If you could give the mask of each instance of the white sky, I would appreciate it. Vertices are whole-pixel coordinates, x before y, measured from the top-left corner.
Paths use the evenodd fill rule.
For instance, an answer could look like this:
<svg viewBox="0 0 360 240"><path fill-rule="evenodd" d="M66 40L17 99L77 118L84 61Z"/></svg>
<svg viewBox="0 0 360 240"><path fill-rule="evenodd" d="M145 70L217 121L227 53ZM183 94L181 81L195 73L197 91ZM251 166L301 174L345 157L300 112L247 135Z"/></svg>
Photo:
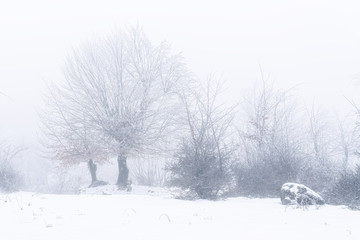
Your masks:
<svg viewBox="0 0 360 240"><path fill-rule="evenodd" d="M12 100L0 96L0 138L8 137L17 142L22 142L27 145L36 143L38 122L36 113L41 105L41 95L46 81L61 78L61 66L66 55L73 46L78 46L82 42L104 35L116 27L130 26L138 24L143 27L149 38L155 42L167 40L176 52L182 52L192 70L201 77L211 73L221 73L228 82L232 96L240 98L240 92L260 77L259 65L281 86L288 88L299 84L298 91L304 99L339 109L349 107L342 95L353 98L358 90L356 77L360 74L360 1L305 0L299 1L280 0L216 1L187 1L144 0L130 1L109 0L95 1L84 0L76 1L14 0L12 1L0 1L0 91L10 96Z"/></svg>

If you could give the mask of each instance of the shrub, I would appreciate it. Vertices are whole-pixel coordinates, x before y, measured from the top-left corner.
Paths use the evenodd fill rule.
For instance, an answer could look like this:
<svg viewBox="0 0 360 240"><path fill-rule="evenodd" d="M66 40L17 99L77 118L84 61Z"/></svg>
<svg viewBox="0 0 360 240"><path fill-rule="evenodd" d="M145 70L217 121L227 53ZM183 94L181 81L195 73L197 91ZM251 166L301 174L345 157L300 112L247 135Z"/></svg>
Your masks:
<svg viewBox="0 0 360 240"><path fill-rule="evenodd" d="M329 198L331 203L336 204L343 204L348 206L351 208L355 208L360 209L360 165L357 165L355 169L356 170L344 172L336 183L332 189L328 194L328 198Z"/></svg>
<svg viewBox="0 0 360 240"><path fill-rule="evenodd" d="M21 148L15 148L6 144L2 142L0 144L0 191L5 192L11 192L19 190L19 188L22 182L22 180L19 173L13 168L12 164L12 160L14 160L22 150Z"/></svg>
<svg viewBox="0 0 360 240"><path fill-rule="evenodd" d="M272 165L264 163L257 163L251 166L242 164L237 168L236 173L236 179L237 191L240 195L244 196L259 197L275 197L279 196L280 189L283 184L287 182L296 182L296 175L291 176L291 171L287 172L286 168L280 165Z"/></svg>
<svg viewBox="0 0 360 240"><path fill-rule="evenodd" d="M214 141L209 139L200 145L194 144L190 141L183 141L183 142L179 151L175 156L175 161L166 168L170 171L170 185L173 186L179 187L184 190L189 190L188 196L192 196L194 195L202 199L216 199L226 187L230 179L230 175L227 169L227 162L228 158L222 157L220 158Z"/></svg>
<svg viewBox="0 0 360 240"><path fill-rule="evenodd" d="M175 155L173 163L168 166L170 173L170 184L181 188L191 195L203 199L214 199L220 196L228 185L230 178L229 163L234 153L233 132L234 134L233 122L236 106L228 107L223 103L219 103L217 99L221 92L221 88L223 83L215 78L210 77L205 86L201 86L197 89L189 89L181 93L183 108L179 115L179 127L182 131L180 140L179 149Z"/></svg>
<svg viewBox="0 0 360 240"><path fill-rule="evenodd" d="M310 161L305 161L304 165L299 174L298 178L301 183L309 187L319 193L325 193L329 191L332 187L338 177L340 173L338 166L334 163L330 162L326 162L320 163L315 160Z"/></svg>
<svg viewBox="0 0 360 240"><path fill-rule="evenodd" d="M337 170L332 164L320 166L322 165L309 161L305 161L300 157L293 157L277 155L264 156L245 163L240 163L235 170L236 188L237 193L243 196L260 197L278 197L282 184L289 182L295 182L303 184L320 193L326 192L332 185L337 175Z"/></svg>
<svg viewBox="0 0 360 240"><path fill-rule="evenodd" d="M14 170L14 169L11 165L4 163L0 163L0 192L11 192L16 191L19 189L21 182L21 178L18 172Z"/></svg>
<svg viewBox="0 0 360 240"><path fill-rule="evenodd" d="M297 182L299 175L303 166L303 159L302 155L291 147L279 141L276 141L263 148L249 148L254 150L253 152L247 155L245 160L239 163L235 169L236 190L241 196L262 197L278 197L279 195L281 186L287 182Z"/></svg>

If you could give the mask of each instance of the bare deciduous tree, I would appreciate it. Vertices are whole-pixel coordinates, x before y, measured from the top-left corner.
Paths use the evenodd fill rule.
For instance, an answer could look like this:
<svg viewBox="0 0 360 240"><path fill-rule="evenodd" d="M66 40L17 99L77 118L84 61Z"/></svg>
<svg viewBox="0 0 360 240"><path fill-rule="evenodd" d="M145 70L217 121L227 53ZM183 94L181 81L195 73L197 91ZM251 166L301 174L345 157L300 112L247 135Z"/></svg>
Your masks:
<svg viewBox="0 0 360 240"><path fill-rule="evenodd" d="M273 196L277 195L283 183L290 181L296 181L302 166L304 156L302 154L302 141L298 122L296 118L296 111L297 107L294 100L288 91L282 91L275 89L273 84L266 79L262 78L260 85L255 86L250 94L244 100L244 104L243 124L239 128L240 145L242 146L239 158L240 160L236 171L237 185L238 190L241 194L257 196Z"/></svg>
<svg viewBox="0 0 360 240"><path fill-rule="evenodd" d="M347 99L348 101L352 106L355 111L354 117L356 118L355 122L355 126L352 132L352 137L351 142L352 142L354 146L353 145L355 155L359 157L360 155L360 151L358 150L359 146L360 130L360 123L359 119L360 115L360 107L352 100Z"/></svg>
<svg viewBox="0 0 360 240"><path fill-rule="evenodd" d="M187 76L187 71L181 55L171 55L169 47L165 42L156 46L150 43L141 29L136 28L128 31L116 32L107 38L96 42L90 43L77 50L67 59L64 70L65 80L62 85L55 85L58 97L49 96L54 103L54 113L47 114L45 124L51 135L51 146L54 150L61 149L61 152L66 154L74 148L82 154L87 151L104 153L108 156L117 155L119 174L117 181L118 187L126 187L128 183L128 169L126 161L128 156L137 152L150 152L157 148L157 144L173 127L173 117L176 110L175 106L178 101L178 90L183 86ZM56 119L62 119L59 126ZM66 143L64 148L64 138Z"/></svg>
<svg viewBox="0 0 360 240"><path fill-rule="evenodd" d="M84 109L79 108L77 105L70 101L71 97L65 87L56 85L51 85L48 89L48 95L46 95L46 108L39 114L42 121L42 128L44 135L43 144L47 149L52 159L60 160L62 164L66 165L79 163L84 161L88 161L88 165L91 177L91 186L106 184L102 181L99 181L96 176L97 167L94 161L101 163L107 160L109 156L104 141L96 130L92 128L91 124L87 119L85 115Z"/></svg>
<svg viewBox="0 0 360 240"><path fill-rule="evenodd" d="M341 163L339 160L339 139L346 157L347 146L345 140L344 132L340 132L340 136L336 136L336 126L334 126L335 122L331 122L328 114L324 109L316 108L313 103L312 109L307 109L307 118L308 126L305 128L308 145L306 146L307 158L308 161L306 171L304 171L304 176L306 176L305 183L309 185L317 191L327 189L339 175L339 170Z"/></svg>
<svg viewBox="0 0 360 240"><path fill-rule="evenodd" d="M316 109L314 105L309 109L307 111L308 114L309 128L308 130L310 142L312 146L311 148L314 156L315 161L317 161L322 164L325 164L330 158L331 153L332 149L331 149L330 145L332 141L330 133L331 128L326 120L325 112L323 112L319 109Z"/></svg>
<svg viewBox="0 0 360 240"><path fill-rule="evenodd" d="M19 174L13 167L12 161L22 152L24 151L24 147L15 147L9 144L4 141L0 141L0 191L7 191L5 192L11 191L18 190L19 186L21 182L21 178Z"/></svg>
<svg viewBox="0 0 360 240"><path fill-rule="evenodd" d="M182 138L182 142L173 162L168 168L171 173L171 180L172 185L177 186L183 189L188 189L198 197L203 198L216 198L219 192L225 188L229 183L230 178L229 167L234 151L231 139L231 127L235 112L235 106L231 107L227 107L223 104L219 104L218 101L221 89L221 81L216 81L216 79L209 79L205 88L198 91L188 91L182 95L185 112L183 121L184 131Z"/></svg>
<svg viewBox="0 0 360 240"><path fill-rule="evenodd" d="M339 146L338 145L337 151L338 149L339 154L342 158L342 171L345 172L347 171L350 164L350 161L352 157L356 155L356 145L358 141L357 131L356 126L354 119L349 119L349 116L345 117L341 120L338 115L337 118L337 142Z"/></svg>

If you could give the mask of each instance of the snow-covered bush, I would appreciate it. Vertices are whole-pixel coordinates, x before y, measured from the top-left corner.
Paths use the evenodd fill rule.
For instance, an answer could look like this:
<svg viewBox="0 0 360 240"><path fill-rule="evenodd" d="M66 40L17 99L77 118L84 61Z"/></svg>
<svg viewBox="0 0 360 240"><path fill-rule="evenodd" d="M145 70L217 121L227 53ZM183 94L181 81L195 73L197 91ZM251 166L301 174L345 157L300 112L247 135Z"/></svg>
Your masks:
<svg viewBox="0 0 360 240"><path fill-rule="evenodd" d="M19 172L15 170L14 166L13 168L12 162L14 158L18 156L22 149L13 147L4 143L0 143L0 191L7 192L17 191L21 185L22 181L22 179Z"/></svg>
<svg viewBox="0 0 360 240"><path fill-rule="evenodd" d="M239 161L234 171L235 178L237 187L236 191L242 195L263 197L274 196L278 196L281 187L284 183L296 181L303 165L304 159L302 152L302 144L303 140L299 132L300 126L297 120L298 116L298 108L296 99L287 91L279 90L275 88L273 83L263 78L244 99L244 113L242 116L241 126L239 123L239 142L240 148Z"/></svg>
<svg viewBox="0 0 360 240"><path fill-rule="evenodd" d="M360 165L357 165L356 169L352 171L348 171L343 173L340 178L337 182L332 189L330 193L328 193L328 197L333 204L343 204L348 206L352 208L356 208L360 209Z"/></svg>
<svg viewBox="0 0 360 240"><path fill-rule="evenodd" d="M328 191L334 185L336 180L340 174L340 170L339 166L337 166L335 162L329 161L320 162L313 158L309 157L304 163L302 168L298 176L298 181L316 191L320 193L324 193Z"/></svg>
<svg viewBox="0 0 360 240"><path fill-rule="evenodd" d="M219 104L217 100L221 91L222 82L216 79L210 78L205 87L199 87L198 92L193 89L188 89L182 96L184 114L182 119L183 125L179 128L184 129L181 136L182 141L179 145L179 149L175 155L174 160L168 167L170 174L170 179L169 181L172 186L180 187L184 190L190 190L189 195L195 194L198 197L204 199L213 199L219 196L229 184L230 177L229 164L234 153L234 145L232 141L233 126L232 122L234 118L234 107L226 108L224 104Z"/></svg>
<svg viewBox="0 0 360 240"><path fill-rule="evenodd" d="M301 167L301 159L294 157L290 158L289 156L274 153L272 154L261 155L249 162L241 163L235 168L236 190L240 195L259 197L278 197L280 189L283 184L287 182L293 182L297 180Z"/></svg>
<svg viewBox="0 0 360 240"><path fill-rule="evenodd" d="M22 183L20 175L12 166L5 164L1 163L0 166L0 191L7 192L17 191Z"/></svg>
<svg viewBox="0 0 360 240"><path fill-rule="evenodd" d="M338 168L330 162L326 164L321 164L309 156L300 151L292 150L287 145L287 151L280 151L283 145L278 143L270 147L274 150L257 153L245 161L238 164L234 171L236 182L236 189L237 193L244 196L267 197L278 197L279 190L284 183L289 182L298 182L303 184L320 193L327 191L332 185L338 174Z"/></svg>
<svg viewBox="0 0 360 240"><path fill-rule="evenodd" d="M264 79L244 100L244 112L241 122L238 126L239 132L239 161L234 171L237 187L236 191L241 195L262 197L277 196L282 185L287 182L300 182L321 193L329 187L338 174L338 167L336 161L335 152L340 149L334 142L336 138L333 133L333 129L322 112L314 107L305 111L300 107L296 98L289 94L292 92L275 89L273 83ZM347 144L344 139L342 144L346 151Z"/></svg>
<svg viewBox="0 0 360 240"><path fill-rule="evenodd" d="M188 195L193 197L193 194L202 199L216 199L224 188L228 185L230 178L230 174L227 167L227 159L222 158L223 162L221 166L219 156L216 150L217 149L214 141L209 139L200 145L193 144L191 141L184 140L179 151L175 156L175 161L169 165L168 169L170 172L170 185L178 187L185 190L190 190Z"/></svg>

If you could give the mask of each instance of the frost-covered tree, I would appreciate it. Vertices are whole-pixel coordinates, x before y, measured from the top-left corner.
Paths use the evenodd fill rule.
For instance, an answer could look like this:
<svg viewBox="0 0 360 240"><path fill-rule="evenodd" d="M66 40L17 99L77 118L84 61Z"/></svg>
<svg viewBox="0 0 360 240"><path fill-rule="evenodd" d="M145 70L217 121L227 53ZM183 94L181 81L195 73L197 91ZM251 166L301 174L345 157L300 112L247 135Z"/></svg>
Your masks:
<svg viewBox="0 0 360 240"><path fill-rule="evenodd" d="M171 176L170 181L171 185L179 187L185 190L190 190L189 194L193 194L197 197L205 199L212 199L218 197L221 192L228 186L231 178L229 169L234 151L230 138L231 133L230 129L234 115L234 107L227 108L223 105L218 103L221 87L219 82L213 80L207 82L206 88L198 91L189 91L183 94L182 97L185 111L185 115L183 120L184 132L181 143L173 161L168 167Z"/></svg>
<svg viewBox="0 0 360 240"><path fill-rule="evenodd" d="M290 96L288 91L283 91L275 89L274 85L268 80L263 79L258 86L255 86L248 96L245 97L243 104L242 124L238 126L240 147L239 161L235 172L237 184L237 190L242 194L256 196L277 196L282 184L288 181L296 181L298 178L304 163L304 157L302 149L303 135L298 131L301 129L296 117L297 109L294 99Z"/></svg>
<svg viewBox="0 0 360 240"><path fill-rule="evenodd" d="M82 162L87 161L91 178L91 182L90 186L96 186L105 184L105 182L98 180L96 175L97 167L96 163L102 163L108 160L109 154L107 147L102 136L92 126L90 122L86 119L84 109L80 108L72 102L67 100L71 97L66 89L56 85L51 85L48 90L48 95L46 95L46 108L39 114L42 122L42 128L44 136L42 140L43 144L47 149L48 154L53 159L60 160L60 164L65 167Z"/></svg>
<svg viewBox="0 0 360 240"><path fill-rule="evenodd" d="M345 137L343 132L337 136L336 129L329 120L330 118L327 112L323 109L317 108L313 105L307 112L303 126L304 126L307 143L304 149L306 151L307 161L301 177L303 181L303 183L318 191L322 191L330 187L338 176L340 171L341 160L346 161L342 159L342 156L337 153L337 149L341 144L343 147L344 155L346 158L346 146ZM342 137L343 142L340 141Z"/></svg>
<svg viewBox="0 0 360 240"><path fill-rule="evenodd" d="M165 43L154 45L147 38L141 29L134 28L127 31L117 31L106 38L86 44L80 48L74 50L67 60L64 69L64 81L60 84L53 85L59 97L52 99L55 103L54 114L49 112L46 117L45 125L49 125L51 136L50 148L66 150L76 148L82 155L88 151L103 154L110 156L117 155L119 173L117 183L121 187L126 187L128 183L128 176L127 157L138 152L148 153L157 149L157 145L173 128L173 118L178 100L178 89L182 87L187 77L187 72L182 56L171 54L169 46ZM56 128L57 122L53 115L60 116L62 124ZM69 148L63 148L62 144L64 140ZM51 94L49 98L54 98Z"/></svg>
<svg viewBox="0 0 360 240"><path fill-rule="evenodd" d="M0 139L0 192L4 191L5 192L13 191L18 190L22 182L21 176L20 176L19 172L14 169L13 162L15 158L17 158L24 149L23 147L17 147L10 144L6 141ZM8 99L12 100L10 96L0 91L0 96Z"/></svg>
<svg viewBox="0 0 360 240"><path fill-rule="evenodd" d="M345 130L340 128L339 137L335 137L335 129L329 121L329 117L314 106L310 109L301 108L289 90L285 91L276 89L273 83L263 79L244 100L244 108L242 123L239 127L239 140L241 148L238 166L236 170L237 188L240 194L258 196L277 196L282 185L287 182L297 182L302 183L317 191L323 191L330 187L339 174L340 161L335 160L343 158L344 166L347 165L351 138Z"/></svg>
<svg viewBox="0 0 360 240"><path fill-rule="evenodd" d="M18 190L22 182L21 176L20 176L19 172L16 171L13 166L13 161L24 149L20 147L15 147L10 145L4 141L0 141L0 192L4 191L5 192L9 192Z"/></svg>
<svg viewBox="0 0 360 240"><path fill-rule="evenodd" d="M349 101L355 111L354 119L350 119L355 123L355 127L348 123L346 129L345 126L344 121L339 121L338 125L340 133L340 145L342 152L343 159L342 166L342 171L339 177L333 187L329 190L327 194L329 199L331 203L338 204L344 204L352 208L356 209L360 209L360 165L358 161L358 157L360 156L359 145L359 138L360 134L359 129L360 123L359 119L360 115L360 109L358 105L353 101ZM352 163L353 164L349 164L352 156L356 157Z"/></svg>

